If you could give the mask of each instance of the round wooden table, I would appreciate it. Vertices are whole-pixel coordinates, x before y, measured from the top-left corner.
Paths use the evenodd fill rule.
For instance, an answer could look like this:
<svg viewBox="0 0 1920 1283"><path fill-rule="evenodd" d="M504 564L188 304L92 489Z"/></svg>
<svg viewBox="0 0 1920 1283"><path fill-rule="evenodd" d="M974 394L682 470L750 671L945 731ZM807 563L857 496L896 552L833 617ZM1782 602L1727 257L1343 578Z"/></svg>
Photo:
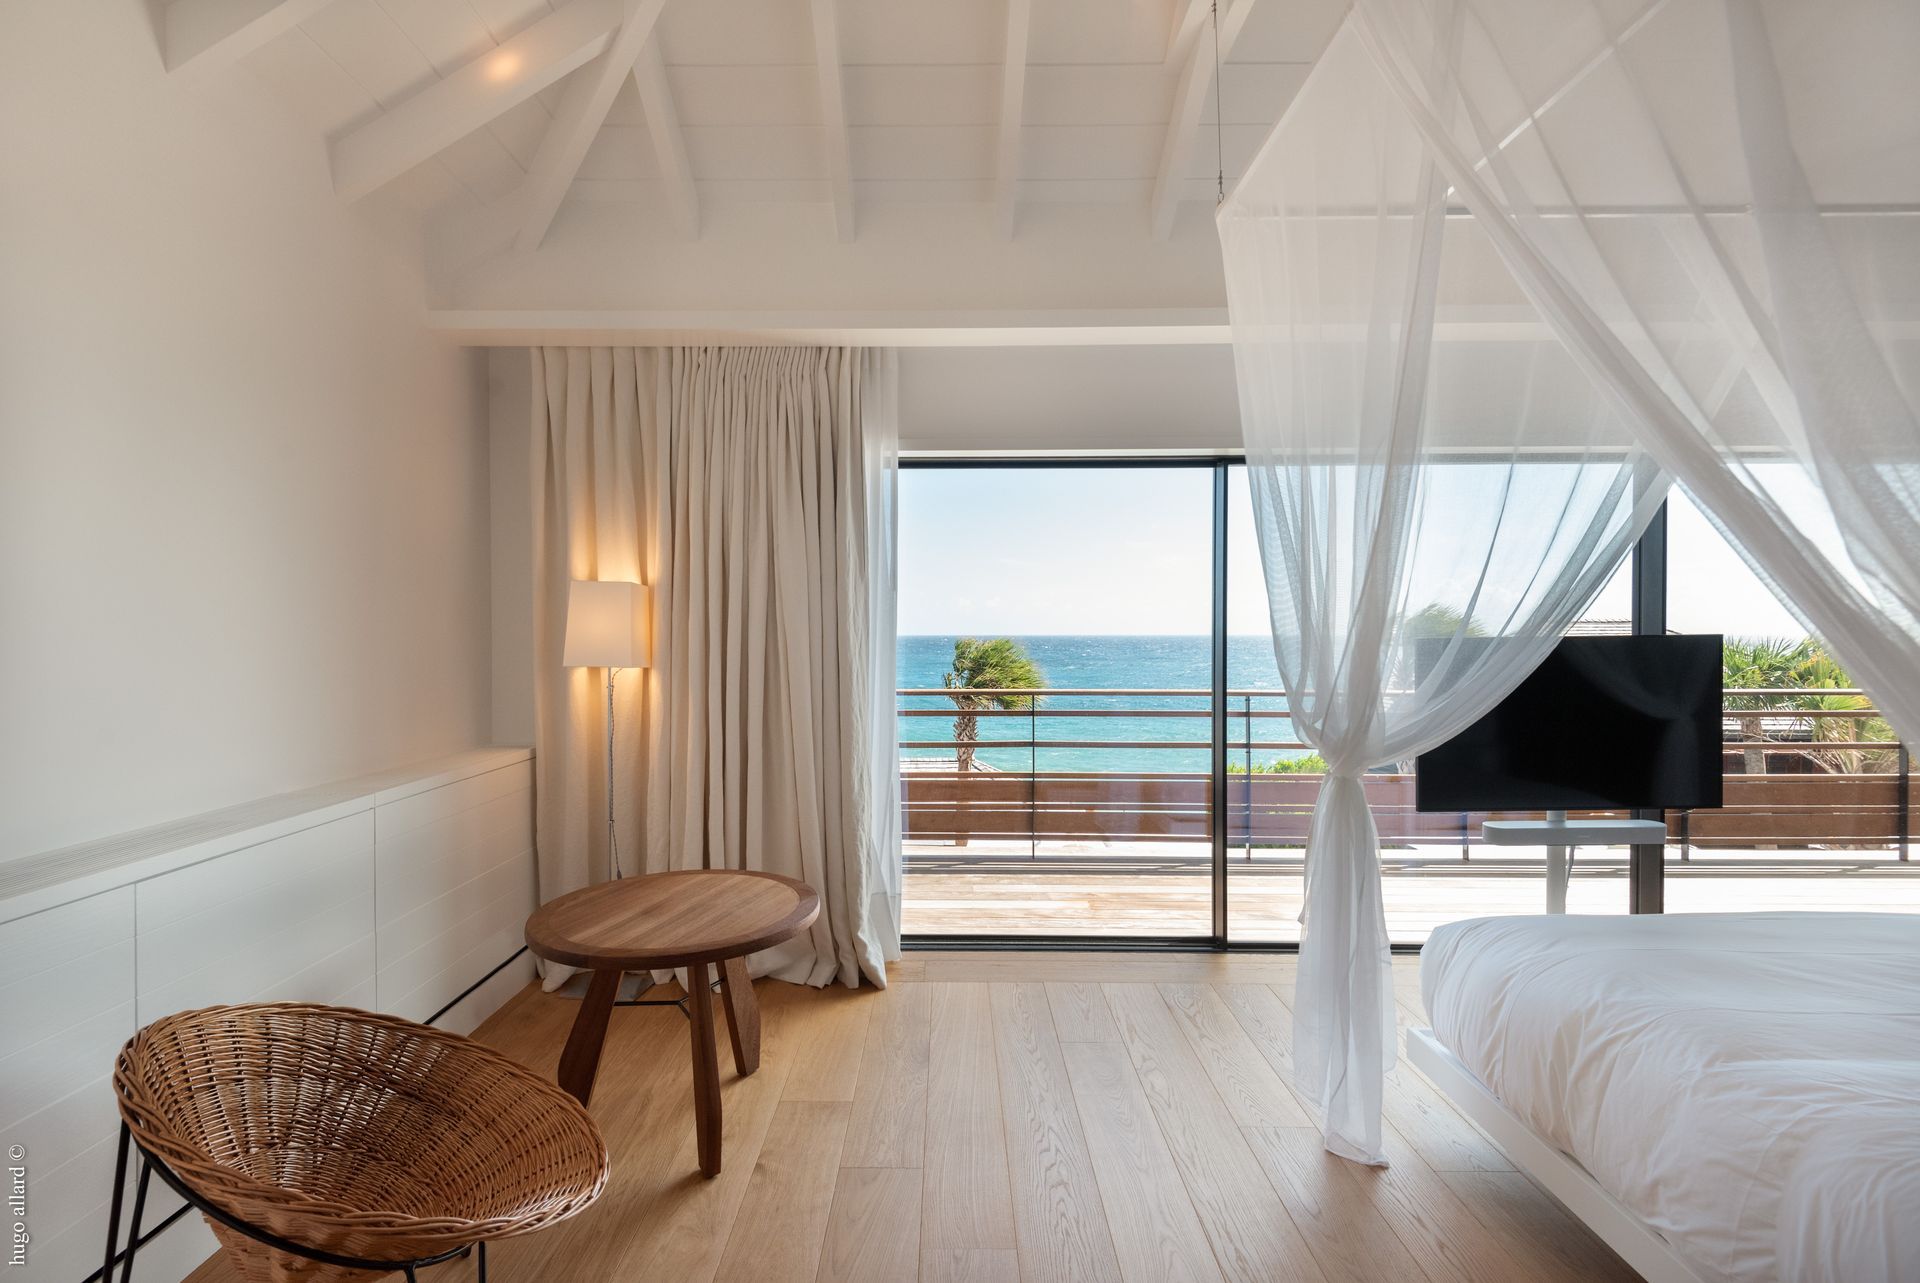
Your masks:
<svg viewBox="0 0 1920 1283"><path fill-rule="evenodd" d="M820 913L818 893L800 881L769 873L705 869L645 875L607 882L565 895L540 907L527 921L527 946L539 957L591 971L591 980L558 1065L558 1083L584 1105L589 1102L608 1023L623 972L685 968L691 1035L696 1134L701 1172L710 1178L721 1171L721 1111L709 968L717 963L736 1069L742 1077L756 1071L759 1057L759 1015L745 963L745 956L789 939L812 924Z"/></svg>

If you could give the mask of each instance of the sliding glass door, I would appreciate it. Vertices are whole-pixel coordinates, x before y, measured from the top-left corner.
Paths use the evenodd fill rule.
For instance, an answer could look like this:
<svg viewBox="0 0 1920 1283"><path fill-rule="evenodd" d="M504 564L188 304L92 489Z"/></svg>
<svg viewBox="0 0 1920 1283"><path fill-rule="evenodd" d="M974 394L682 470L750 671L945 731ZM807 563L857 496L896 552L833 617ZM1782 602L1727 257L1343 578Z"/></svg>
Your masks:
<svg viewBox="0 0 1920 1283"><path fill-rule="evenodd" d="M914 937L1297 943L1307 831L1325 766L1293 729L1272 650L1267 603L1244 466L1225 460L1096 464L914 464L902 471L898 722L905 818L905 930ZM1727 633L1725 808L1669 815L1666 847L1579 849L1567 893L1571 913L1785 908L1920 909L1920 874L1910 856L1912 759L1873 710L1677 490L1670 522L1658 523L1570 631L1585 636L1676 631ZM1466 917L1542 912L1547 851L1484 844L1481 815L1417 811L1412 761L1371 770L1364 782L1380 829L1386 917L1395 944L1420 944L1438 924ZM1557 733L1582 734L1577 709Z"/></svg>
<svg viewBox="0 0 1920 1283"><path fill-rule="evenodd" d="M1266 597L1245 468L1228 469L1227 824L1226 880L1229 939L1239 943L1296 943L1299 939L1306 836L1326 765L1293 731L1273 653ZM1415 806L1415 763L1387 764L1369 772L1363 782L1380 836L1384 904L1390 938L1401 944L1419 944L1441 923L1467 917L1540 913L1544 904L1545 847L1490 847L1480 839L1481 813L1421 812ZM1578 913L1627 913L1630 855L1625 847L1584 849L1574 863L1569 884L1569 910ZM1571 631L1577 635L1629 634L1634 630L1630 564L1624 564Z"/></svg>
<svg viewBox="0 0 1920 1283"><path fill-rule="evenodd" d="M900 483L899 712L906 866L905 931L929 936L1213 938L1212 708L1215 468L1207 466L955 466L907 468Z"/></svg>
<svg viewBox="0 0 1920 1283"><path fill-rule="evenodd" d="M1665 593L1668 625L1678 631L1724 633L1724 796L1721 808L1677 813L1669 817L1663 893L1667 912L1778 910L1920 912L1920 865L1911 858L1913 771L1911 754L1836 657L1786 610L1685 494L1677 489L1669 502Z"/></svg>

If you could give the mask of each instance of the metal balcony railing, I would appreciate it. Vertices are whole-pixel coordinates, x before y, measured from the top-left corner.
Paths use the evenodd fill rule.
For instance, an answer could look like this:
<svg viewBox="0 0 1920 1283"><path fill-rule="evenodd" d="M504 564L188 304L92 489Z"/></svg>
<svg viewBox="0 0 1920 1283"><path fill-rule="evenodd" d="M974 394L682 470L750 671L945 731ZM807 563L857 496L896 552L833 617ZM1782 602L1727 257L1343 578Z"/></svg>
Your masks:
<svg viewBox="0 0 1920 1283"><path fill-rule="evenodd" d="M969 699L1028 701L1024 707L957 709L946 688L899 690L905 838L910 850L943 848L943 857L1024 842L1035 855L1076 843L1208 842L1211 838L1211 691L1191 688L969 690ZM1878 850L1909 859L1912 758L1857 690L1729 689L1726 693L1724 807L1668 813L1669 840L1683 860L1695 849ZM1228 691L1227 844L1243 851L1303 846L1322 776L1311 772L1269 773L1263 768L1277 756L1303 757L1311 747L1292 734L1283 694L1272 690ZM1363 781L1385 846L1458 844L1464 857L1484 815L1415 811L1410 763L1404 769L1371 772ZM964 714L977 726L980 738L958 738L955 719ZM1123 738L1102 733L1124 721Z"/></svg>

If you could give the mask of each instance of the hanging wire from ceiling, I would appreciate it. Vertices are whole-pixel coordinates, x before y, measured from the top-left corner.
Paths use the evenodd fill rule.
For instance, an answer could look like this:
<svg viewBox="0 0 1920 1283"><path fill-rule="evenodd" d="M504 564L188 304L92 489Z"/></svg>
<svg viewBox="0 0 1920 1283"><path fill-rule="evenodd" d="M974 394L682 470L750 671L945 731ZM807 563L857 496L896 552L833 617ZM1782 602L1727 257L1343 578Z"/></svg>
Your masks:
<svg viewBox="0 0 1920 1283"><path fill-rule="evenodd" d="M1220 53L1219 20L1218 0L1211 1L1213 52L1215 66L1214 89L1215 93L1217 190L1216 205L1223 204L1226 196L1224 174L1224 97Z"/></svg>

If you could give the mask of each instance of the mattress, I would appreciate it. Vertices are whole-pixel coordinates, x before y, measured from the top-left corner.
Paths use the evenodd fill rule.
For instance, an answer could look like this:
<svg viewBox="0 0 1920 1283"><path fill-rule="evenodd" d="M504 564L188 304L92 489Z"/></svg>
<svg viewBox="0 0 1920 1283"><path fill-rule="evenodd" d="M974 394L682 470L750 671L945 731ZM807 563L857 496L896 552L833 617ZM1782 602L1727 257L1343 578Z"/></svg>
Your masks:
<svg viewBox="0 0 1920 1283"><path fill-rule="evenodd" d="M1884 1283L1920 1281L1920 915L1744 913L1621 917L1579 916L1475 919L1442 926L1423 950L1420 983L1435 1035L1512 1111L1665 1238L1704 1280Z"/></svg>

